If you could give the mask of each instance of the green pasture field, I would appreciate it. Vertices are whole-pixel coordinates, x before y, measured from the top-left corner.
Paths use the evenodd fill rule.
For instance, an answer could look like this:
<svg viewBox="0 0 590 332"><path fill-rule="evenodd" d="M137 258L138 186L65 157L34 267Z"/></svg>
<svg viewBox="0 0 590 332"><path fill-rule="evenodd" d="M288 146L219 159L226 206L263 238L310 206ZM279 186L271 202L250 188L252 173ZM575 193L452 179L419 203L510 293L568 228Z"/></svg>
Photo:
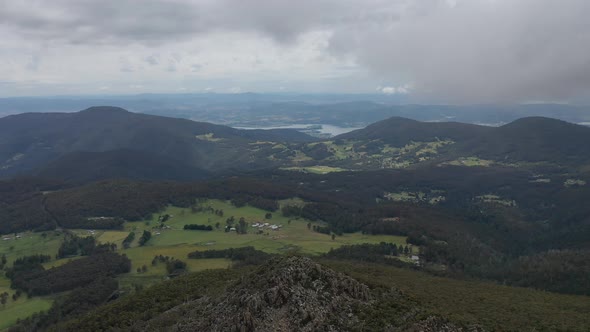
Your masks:
<svg viewBox="0 0 590 332"><path fill-rule="evenodd" d="M17 320L26 318L37 312L48 310L51 307L52 301L46 298L35 298L27 299L25 294L14 303L11 298L5 306L0 306L0 330L3 330L15 324ZM0 287L1 292L4 292L4 290Z"/></svg>
<svg viewBox="0 0 590 332"><path fill-rule="evenodd" d="M63 240L63 236L62 232L49 231L45 232L39 233L28 232L18 233L19 238L15 238L15 234L5 234L0 237L0 255L6 254L8 265L12 265L12 262L19 257L38 254L43 254L52 256L52 260L55 256ZM9 240L4 240L6 238Z"/></svg>
<svg viewBox="0 0 590 332"><path fill-rule="evenodd" d="M325 166L321 166L317 165L319 166L296 167L291 167L281 168L284 170L291 171L295 171L307 173L319 174L321 175L330 173L334 172L338 172L349 171L349 170L343 168L337 167Z"/></svg>
<svg viewBox="0 0 590 332"><path fill-rule="evenodd" d="M211 212L199 212L193 213L187 208L169 207L158 215L154 215L149 221L125 223L126 233L121 235L121 239L134 229L137 237L132 246L137 246L137 241L144 229L152 232L152 239L143 247L148 251L152 251L151 247L158 247L162 248L184 246L191 247L195 250L223 249L247 246L252 246L260 250L271 253L280 253L297 247L300 253L316 255L347 244L390 242L405 245L405 237L384 235L365 235L360 233L346 234L342 236L337 236L333 241L330 235L315 232L308 228L308 220L283 217L280 212L273 213L271 219L264 219L267 211L249 206L235 207L231 203L217 200L208 200L201 203L203 207L210 207L214 210L223 210L223 216L218 216ZM249 225L247 234L225 233L226 219L232 216L238 221L243 216ZM258 228L250 227L255 223L267 223L271 224L282 225L281 229L277 231L265 229L262 234L256 234ZM189 224L212 225L213 231L184 230L183 226ZM169 229L154 229L159 225L158 216L168 214L172 217L165 224ZM115 237L111 231L106 231L97 237L99 241ZM216 222L220 224L219 230L215 228ZM315 221L312 225L324 225ZM134 250L130 248L122 252Z"/></svg>
<svg viewBox="0 0 590 332"><path fill-rule="evenodd" d="M284 217L279 212L273 213L271 219L264 219L267 211L250 206L236 207L229 202L217 200L204 200L199 205L203 207L210 207L214 210L223 210L223 217L210 212L192 212L190 208L169 207L160 213L154 215L148 220L137 222L125 222L124 231L103 230L95 230L94 234L99 242L105 243L109 242L117 244L119 252L128 256L132 262L132 272L120 278L122 284L143 284L153 280L159 280L166 275L165 264L161 262L152 267L153 257L160 255L177 258L187 262L188 270L192 272L208 269L227 268L232 264L228 259L187 259L188 253L198 250L226 249L248 246L270 253L281 253L296 251L306 254L316 255L327 252L331 249L350 244L389 242L405 245L405 237L381 235L366 235L359 233L338 235L333 241L330 235L318 233L307 228L308 220ZM226 219L232 216L238 221L243 216L249 225L247 234L238 234L234 232L225 232ZM269 229L260 234L255 234L258 229L250 226L256 222L282 225L281 230L275 231ZM215 229L211 231L184 230L183 226L188 224L210 225ZM122 241L132 230L136 235L130 248L123 250ZM152 238L143 246L139 246L138 241L144 229L152 232ZM159 215L171 215L170 219L162 224L168 227L160 230ZM283 200L282 204L305 204L300 199ZM75 230L81 236L90 234L89 230ZM136 272L144 266L148 267L146 272ZM220 224L219 230L215 227L216 223ZM312 225L324 225L321 223L312 223Z"/></svg>
<svg viewBox="0 0 590 332"><path fill-rule="evenodd" d="M119 276L120 287L145 286L158 282L166 277L165 263L152 264L153 257L160 255L177 258L186 262L190 272L212 269L224 269L231 266L231 261L226 259L187 259L188 253L197 250L222 249L250 246L269 253L282 253L296 251L305 254L318 255L343 245L388 242L405 245L405 237L381 235L345 234L332 240L331 235L318 233L308 228L309 221L303 219L283 217L277 210L270 219L264 219L267 211L250 206L236 207L229 202L217 200L204 200L199 205L203 207L210 207L214 210L223 210L223 217L211 212L194 212L189 208L169 207L147 220L135 222L125 222L123 230L69 230L80 236L95 236L100 243L116 243L118 253L127 255L132 262L132 272ZM9 267L17 257L38 254L47 254L53 258L43 266L47 268L57 267L79 257L66 258L54 260L64 236L61 232L49 231L42 233L18 233L19 238L15 240L15 234L4 235L8 240L0 240L0 255L5 253ZM10 298L6 306L0 308L0 330L13 325L17 318L25 318L36 312L49 309L52 302L50 298L38 297L28 299L25 294L15 302ZM243 216L249 225L247 234L238 234L234 232L225 232L226 219L233 216L237 222ZM262 234L256 234L258 228L250 227L257 222L282 225L281 229L277 231L265 229ZM212 225L214 231L183 230L183 226L188 224ZM1 273L0 278L0 293L7 291L11 297L14 291L10 289L10 281ZM131 230L137 234L129 249L123 249L122 242ZM145 229L152 233L152 238L143 246L139 246L138 241ZM280 201L282 205L302 205L306 203L298 199ZM163 224L168 227L161 229L158 216L168 214L172 217ZM147 271L138 272L145 264ZM311 225L325 225L320 222L315 222ZM215 228L216 223L220 224L219 230Z"/></svg>
<svg viewBox="0 0 590 332"><path fill-rule="evenodd" d="M26 232L18 233L18 238L13 234L5 234L0 237L0 255L6 255L7 261L7 265L11 266L15 259L24 256L40 254L49 255L53 258L51 261L45 264L46 268L63 263L55 260L55 256L63 239L63 234L60 232L48 231L40 233ZM27 298L26 294L22 294L16 301L11 300L14 292L10 287L10 281L2 272L0 275L0 293L7 292L9 295L6 305L0 305L0 331L16 323L17 319L23 319L38 311L47 310L51 306L52 300L45 297ZM68 260L61 260L64 264Z"/></svg>

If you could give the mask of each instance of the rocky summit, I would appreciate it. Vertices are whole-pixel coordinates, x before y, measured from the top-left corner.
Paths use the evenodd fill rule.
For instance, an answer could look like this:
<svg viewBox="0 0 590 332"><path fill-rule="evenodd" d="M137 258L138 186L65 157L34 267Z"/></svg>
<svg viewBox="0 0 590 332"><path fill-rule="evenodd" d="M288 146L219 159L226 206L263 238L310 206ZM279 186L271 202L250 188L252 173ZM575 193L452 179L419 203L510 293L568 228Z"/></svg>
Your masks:
<svg viewBox="0 0 590 332"><path fill-rule="evenodd" d="M230 287L220 297L204 297L178 306L144 323L136 325L133 330L140 331L150 330L155 331L165 330L176 331L230 331L234 332L263 331L369 331L374 329L364 323L363 318L371 315L383 294L374 295L368 286L350 277L319 264L307 257L275 258L243 277ZM414 307L406 312L400 312L391 318L391 324L387 324L379 330L394 331L483 331L477 328L464 328L456 326L439 317L426 315L419 307ZM385 295L399 299L402 295L399 291L389 290Z"/></svg>
<svg viewBox="0 0 590 332"><path fill-rule="evenodd" d="M371 295L368 287L349 277L319 265L308 258L296 257L279 259L274 259L243 278L227 290L226 294L217 299L205 298L180 306L172 310L182 310L184 318L171 326L173 330L184 331L336 331L348 330L358 322L357 313L360 307L370 305ZM147 328L158 328L148 324ZM164 316L158 318L166 320Z"/></svg>

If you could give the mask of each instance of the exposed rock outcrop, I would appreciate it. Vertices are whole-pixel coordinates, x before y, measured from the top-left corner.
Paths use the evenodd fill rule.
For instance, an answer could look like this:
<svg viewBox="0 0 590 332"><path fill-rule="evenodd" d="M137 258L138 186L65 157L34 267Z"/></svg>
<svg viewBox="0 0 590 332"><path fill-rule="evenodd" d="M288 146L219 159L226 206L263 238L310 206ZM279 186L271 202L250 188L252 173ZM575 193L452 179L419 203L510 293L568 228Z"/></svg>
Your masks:
<svg viewBox="0 0 590 332"><path fill-rule="evenodd" d="M452 332L481 332L476 328L458 326L440 317L430 315L400 291L393 289L389 290L371 291L368 286L348 276L321 265L306 257L282 257L273 259L244 276L218 296L205 297L176 307L147 322L138 323L132 331L207 331L240 332L261 331L265 332L308 331L388 331L395 332L404 331L419 332L441 331Z"/></svg>
<svg viewBox="0 0 590 332"><path fill-rule="evenodd" d="M276 258L243 278L218 299L203 298L175 309L182 311L182 319L175 324L172 329L179 331L338 331L348 330L358 322L357 314L359 307L370 303L371 295L368 287L349 277L319 265L308 258L299 257Z"/></svg>

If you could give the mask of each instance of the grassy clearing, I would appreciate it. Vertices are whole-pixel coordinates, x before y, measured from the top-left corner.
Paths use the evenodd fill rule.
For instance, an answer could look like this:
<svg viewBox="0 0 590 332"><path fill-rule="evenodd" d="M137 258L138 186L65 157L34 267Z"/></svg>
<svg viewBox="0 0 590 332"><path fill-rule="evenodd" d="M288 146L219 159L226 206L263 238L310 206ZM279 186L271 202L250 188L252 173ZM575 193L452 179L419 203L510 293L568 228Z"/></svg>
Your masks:
<svg viewBox="0 0 590 332"><path fill-rule="evenodd" d="M347 141L349 140L341 142L339 145L332 141L323 142L326 146L326 148L334 155L329 159L341 160L358 157L354 150L355 141Z"/></svg>
<svg viewBox="0 0 590 332"><path fill-rule="evenodd" d="M61 258L63 259L52 260L48 262L42 264L45 269L49 269L54 267L58 267L71 261L83 258L85 256L75 256L77 257Z"/></svg>
<svg viewBox="0 0 590 332"><path fill-rule="evenodd" d="M160 255L178 258L186 262L188 271L193 272L215 269L228 269L231 265L231 261L224 259L186 259L186 255L195 248L185 248L191 250L186 250L175 248L163 248L153 247L153 251L133 251L131 248L127 254L132 261L132 271L124 275L118 277L119 283L121 288L131 287L135 285L147 286L166 279L167 272L166 271L165 263L158 262L155 266L150 264L154 256ZM147 271L139 273L135 270L143 265L147 265Z"/></svg>
<svg viewBox="0 0 590 332"><path fill-rule="evenodd" d="M165 223L170 229L159 229L158 215L154 215L151 219L138 222L125 222L123 230L97 230L92 233L88 230L71 230L79 236L95 236L100 243L116 243L119 252L128 256L132 262L132 272L118 277L121 287L131 287L135 285L147 286L164 279L167 273L163 262L152 265L153 258L158 255L173 257L185 261L189 271L193 272L211 269L225 269L231 265L231 261L224 259L187 259L188 253L197 250L222 249L251 246L269 253L283 253L294 250L306 254L317 255L338 247L349 244L392 242L405 245L405 237L365 235L358 233L339 236L332 240L330 235L318 233L308 229L308 220L283 217L279 212L273 213L271 219L264 219L267 211L248 206L238 208L228 202L216 200L205 200L200 205L217 210L223 210L223 217L211 212L199 212L193 213L191 209L168 207L161 215L168 214L172 217ZM0 240L0 254L6 254L9 264L19 257L36 254L49 254L54 258L63 239L63 234L56 232L47 232L43 235L39 233L21 233L19 239L14 239L14 234L10 235L13 239L4 241ZM27 299L25 295L14 303L11 298L5 308L0 308L0 329L13 325L17 318L25 318L35 312L48 309L51 304L50 298L37 298ZM266 230L261 234L254 234L258 230L249 226L249 234L238 235L234 232L225 233L226 219L232 216L237 220L243 216L250 226L256 222L265 222L283 226L280 231ZM182 229L187 224L210 225L214 227L213 231L191 231ZM57 267L79 257L51 260L44 264L45 268ZM129 249L123 249L122 242L131 230L136 233L136 238ZM10 288L10 281L2 274L0 280L0 292L8 291L11 297L13 292ZM138 240L144 230L152 231L152 237L145 246L138 246ZM295 198L281 201L281 205L302 205L306 203L300 199ZM145 264L147 271L137 272ZM221 224L219 229L214 228L217 223ZM318 222L312 225L324 225Z"/></svg>
<svg viewBox="0 0 590 332"><path fill-rule="evenodd" d="M213 133L208 133L206 134L200 135L196 135L195 137L200 140L214 142L218 142L224 140L221 138L215 138Z"/></svg>
<svg viewBox="0 0 590 332"><path fill-rule="evenodd" d="M400 148L391 146L387 144L381 149L381 154L377 155L373 155L373 157L393 156L397 162L402 161L402 159L408 159L413 163L428 160L430 156L437 155L441 147L455 143L451 140L443 140L445 141L421 142L412 142Z"/></svg>
<svg viewBox="0 0 590 332"><path fill-rule="evenodd" d="M454 144L454 141L450 140L446 140L442 141L426 142L419 146L419 147L416 152L416 156L424 155L428 155L429 154L434 155L438 154L438 150L446 145Z"/></svg>
<svg viewBox="0 0 590 332"><path fill-rule="evenodd" d="M529 183L551 183L551 179L549 178L537 178L539 179L529 180Z"/></svg>
<svg viewBox="0 0 590 332"><path fill-rule="evenodd" d="M0 293L7 292L9 296L7 303L3 306L0 305L0 331L15 324L17 320L26 318L37 312L49 309L52 303L51 299L45 297L37 298L27 298L26 294L21 295L16 301L12 301L12 295L16 292L10 288L10 280L3 275L0 278Z"/></svg>
<svg viewBox="0 0 590 332"><path fill-rule="evenodd" d="M250 246L269 253L281 253L296 251L306 254L317 255L338 247L349 244L392 242L405 245L405 237L381 235L364 235L360 233L348 234L331 239L330 235L314 232L307 227L308 221L293 219L283 217L279 212L273 214L271 219L264 219L267 211L249 206L237 207L228 202L216 200L207 200L200 204L205 207L210 207L214 210L223 210L223 217L210 212L193 212L189 209L170 207L160 213L161 215L168 214L172 217L165 223L170 229L157 229L159 215L155 215L149 220L124 224L125 231L96 231L96 235L100 241L117 243L120 252L127 255L132 260L132 272L119 277L122 287L134 285L148 285L161 280L166 277L165 264L158 262L155 266L151 265L152 259L158 255L173 257L186 261L190 272L210 269L229 268L231 261L224 259L187 259L188 253L197 250L223 249ZM267 230L262 234L255 234L257 229L249 227L249 234L225 233L226 219L232 216L237 220L243 216L250 226L257 222L266 222L283 226L280 231ZM136 238L130 249L121 249L120 241L131 231L136 232ZM212 225L214 231L204 231L184 230L183 226L189 224ZM152 237L146 245L139 247L137 241L144 229L152 232ZM300 198L281 201L281 204L305 204ZM137 272L144 264L147 268L147 272ZM221 224L218 230L214 227L217 223Z"/></svg>
<svg viewBox="0 0 590 332"><path fill-rule="evenodd" d="M491 194L485 194L487 195L476 196L477 200L485 203L496 204L505 205L503 206L513 207L517 205L516 202L517 201L505 199L499 196Z"/></svg>
<svg viewBox="0 0 590 332"><path fill-rule="evenodd" d="M586 181L579 179L568 179L564 182L564 186L567 187L581 186L585 186L586 185Z"/></svg>
<svg viewBox="0 0 590 332"><path fill-rule="evenodd" d="M465 158L459 158L459 159L448 162L447 164L457 166L478 167L489 167L493 165L495 161L480 159L476 157L467 157Z"/></svg>
<svg viewBox="0 0 590 332"><path fill-rule="evenodd" d="M142 276L158 276L162 277L166 275L165 264L159 263L154 266L151 265L152 259L156 256L160 255L172 257L186 261L188 266L188 270L192 272L209 269L226 268L231 264L228 260L220 259L187 260L188 253L196 250L194 246L186 245L179 245L161 246L149 245L151 246L137 247L121 251L127 255L132 262L132 270L131 274L138 274ZM148 269L146 273L136 273L137 268L141 268L144 264Z"/></svg>
<svg viewBox="0 0 590 332"><path fill-rule="evenodd" d="M322 166L316 165L318 166L300 167L292 167L282 168L280 169L291 171L295 171L307 173L320 174L326 174L334 172L339 172L348 171L348 170L343 168L337 167L326 166Z"/></svg>
<svg viewBox="0 0 590 332"><path fill-rule="evenodd" d="M28 255L43 254L50 255L54 258L63 239L63 234L59 232L48 231L43 233L34 233L32 232L18 233L19 238L16 240L14 234L3 235L0 239L0 255L5 254L9 265L17 258ZM8 240L2 240L5 238L11 238Z"/></svg>
<svg viewBox="0 0 590 332"><path fill-rule="evenodd" d="M421 202L427 202L432 205L435 205L446 200L446 197L443 195L445 191L439 191L433 190L428 193L420 192L410 192L404 191L392 193L385 193L384 197L391 201L404 202L412 202L416 203Z"/></svg>
<svg viewBox="0 0 590 332"><path fill-rule="evenodd" d="M37 312L48 310L51 306L52 302L50 299L40 298L26 299L26 296L14 302L10 299L8 303L5 307L0 307L0 330L3 330L15 324L17 320L26 318Z"/></svg>
<svg viewBox="0 0 590 332"><path fill-rule="evenodd" d="M400 201L409 202L419 202L423 200L426 195L424 192L410 192L403 191L399 192L391 193L386 193L384 196L390 200L398 202Z"/></svg>
<svg viewBox="0 0 590 332"><path fill-rule="evenodd" d="M304 153L298 150L294 150L295 154L295 156L291 157L290 158L293 163L298 163L314 160L308 156Z"/></svg>
<svg viewBox="0 0 590 332"><path fill-rule="evenodd" d="M188 253L197 250L222 249L250 246L269 253L281 253L296 251L306 254L318 255L343 245L369 243L390 242L405 245L405 237L383 235L345 234L332 240L330 235L314 232L307 227L308 220L283 217L279 212L273 213L271 219L264 219L267 211L249 206L237 207L228 202L216 200L202 201L201 206L224 211L224 216L219 216L210 212L200 212L192 213L188 208L169 207L159 214L168 214L172 217L165 223L170 229L159 229L158 215L154 215L151 219L138 222L126 222L123 230L96 230L92 233L88 230L70 230L79 236L95 236L100 243L116 243L118 252L127 255L132 262L132 272L119 277L121 286L140 285L148 285L161 280L166 276L165 264L159 262L155 267L151 264L154 257L160 255L181 259L187 263L189 271L193 272L210 269L228 268L231 264L230 260L220 259L187 259ZM11 243L16 244L12 250L7 241L0 243L0 252L6 252L10 264L17 257L39 253L48 254L54 257L63 239L63 235L49 231L46 237L35 233L21 234L23 238ZM249 233L240 235L233 232L227 233L223 230L226 224L226 219L232 216L237 220L243 216L250 226L257 222L266 222L283 226L280 231L265 230L263 234L255 234L257 229L249 226ZM191 231L182 229L187 224L212 225L214 231ZM74 257L50 261L44 264L45 268L57 267L79 257ZM132 231L136 232L136 238L129 249L123 249L122 240ZM138 246L138 240L144 230L152 232L152 237L145 246ZM304 201L297 198L280 201L281 206L290 205L305 205ZM0 281L9 286L9 281L2 275ZM147 272L136 272L145 265ZM220 229L215 229L216 223L220 223ZM311 225L324 225L318 222Z"/></svg>
<svg viewBox="0 0 590 332"><path fill-rule="evenodd" d="M53 258L56 254L63 239L63 234L51 231L50 232L38 233L27 232L23 233L18 233L19 238L15 238L15 234L11 234L3 235L0 239L0 255L4 254L6 255L9 267L18 258L23 256L39 254L44 254L49 255ZM32 298L30 299L23 295L16 301L11 300L14 292L10 287L10 281L2 272L0 275L0 293L8 292L9 296L8 303L4 306L0 306L0 330L4 329L16 323L16 320L28 317L34 313L43 310L47 310L51 305L52 301L48 298ZM58 264L58 261L52 260L45 265ZM2 240L5 238L11 238L8 240Z"/></svg>
<svg viewBox="0 0 590 332"><path fill-rule="evenodd" d="M190 209L170 207L160 214L171 214L170 220L165 223L171 229L157 230L151 229L158 224L158 216L154 215L152 219L143 222L125 223L126 233L134 229L138 236L145 229L151 230L153 238L142 248L132 248L122 251L128 254L131 259L138 259L142 252L150 252L149 261L153 258L152 252L167 249L176 254L170 255L179 258L186 252L196 250L221 249L249 246L271 253L280 253L296 248L301 252L307 254L318 254L323 253L346 244L393 242L399 244L405 244L405 237L364 235L360 233L348 234L331 239L330 235L314 232L307 227L308 221L293 219L283 217L280 213L273 213L272 218L268 220L264 219L267 211L248 206L238 208L227 202L216 200L202 202L202 206L209 206L215 210L223 210L225 215L219 216L209 212L202 212L192 213ZM257 229L249 226L249 233L240 235L233 232L226 233L223 229L226 224L226 219L233 215L237 221L241 216L251 225L257 222L266 222L283 226L280 231L265 230L263 234L255 234ZM192 224L210 225L214 227L218 222L221 228L210 231L191 231L183 230L184 225ZM322 223L311 223L319 225Z"/></svg>
<svg viewBox="0 0 590 332"><path fill-rule="evenodd" d="M281 208L287 206L294 206L301 207L305 206L306 202L302 199L297 197L294 198L286 199L278 201Z"/></svg>
<svg viewBox="0 0 590 332"><path fill-rule="evenodd" d="M116 244L118 248L122 248L122 243L125 238L130 232L126 230L121 231L107 230L94 230L92 234L89 230L77 229L70 231L80 237L93 236L101 243L112 243Z"/></svg>

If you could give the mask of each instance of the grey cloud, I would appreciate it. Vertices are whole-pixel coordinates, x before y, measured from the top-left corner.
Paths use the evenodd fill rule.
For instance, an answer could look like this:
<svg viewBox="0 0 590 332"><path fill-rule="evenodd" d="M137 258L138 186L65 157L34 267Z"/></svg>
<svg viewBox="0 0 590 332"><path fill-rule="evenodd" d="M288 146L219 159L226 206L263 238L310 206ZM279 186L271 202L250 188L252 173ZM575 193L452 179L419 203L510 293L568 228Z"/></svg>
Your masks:
<svg viewBox="0 0 590 332"><path fill-rule="evenodd" d="M50 2L0 0L0 26L27 37L76 44L129 44L158 45L184 40L216 31L231 31L257 33L287 46L306 32L321 30L331 32L328 51L334 57L348 56L372 73L375 80L390 86L411 85L410 93L417 101L432 100L455 103L480 102L564 101L586 94L590 86L590 19L586 17L590 9L590 0L457 0L454 7L446 0L213 0L192 1L122 0L54 0ZM145 58L149 64L157 64L160 60ZM176 69L172 62L168 69Z"/></svg>
<svg viewBox="0 0 590 332"><path fill-rule="evenodd" d="M145 56L144 61L147 63L153 66L158 65L159 63L159 57L155 55L151 55L146 57Z"/></svg>
<svg viewBox="0 0 590 332"><path fill-rule="evenodd" d="M121 72L127 72L127 73L136 71L135 70L135 69L131 62L128 58L124 57L120 57L119 60L119 68Z"/></svg>
<svg viewBox="0 0 590 332"><path fill-rule="evenodd" d="M150 45L190 38L195 35L215 31L233 31L258 32L281 42L290 42L302 33L317 28L327 28L348 22L369 21L376 23L397 18L383 8L384 0L368 0L368 2L353 0L305 0L301 1L281 0L203 0L199 1L181 0L105 0L101 1L87 0L54 0L50 2L0 0L0 25L11 28L17 32L32 38L59 40L75 44L117 43L121 44L133 42ZM380 4L376 8L370 4Z"/></svg>
<svg viewBox="0 0 590 332"><path fill-rule="evenodd" d="M30 59L26 65L26 69L30 71L38 71L40 65L41 59L39 55L35 54L34 54L32 55L31 55Z"/></svg>
<svg viewBox="0 0 590 332"><path fill-rule="evenodd" d="M10 28L30 38L37 38L45 40L55 40L75 44L120 44L134 42L145 44L160 44L172 39L185 38L195 33L204 30L205 23L193 4L177 1L135 0L107 0L103 1L83 0L56 0L49 2L0 0L0 5L3 9L0 13L0 25Z"/></svg>
<svg viewBox="0 0 590 332"><path fill-rule="evenodd" d="M583 0L514 0L510 1L471 0L460 2L454 9L439 1L427 1L414 5L400 21L387 28L379 26L363 29L345 27L335 30L330 47L333 54L347 54L356 57L357 61L382 79L405 80L413 85L414 98L419 101L432 100L454 103L497 102L562 101L586 94L590 86L590 23L587 17L590 7L590 2Z"/></svg>

